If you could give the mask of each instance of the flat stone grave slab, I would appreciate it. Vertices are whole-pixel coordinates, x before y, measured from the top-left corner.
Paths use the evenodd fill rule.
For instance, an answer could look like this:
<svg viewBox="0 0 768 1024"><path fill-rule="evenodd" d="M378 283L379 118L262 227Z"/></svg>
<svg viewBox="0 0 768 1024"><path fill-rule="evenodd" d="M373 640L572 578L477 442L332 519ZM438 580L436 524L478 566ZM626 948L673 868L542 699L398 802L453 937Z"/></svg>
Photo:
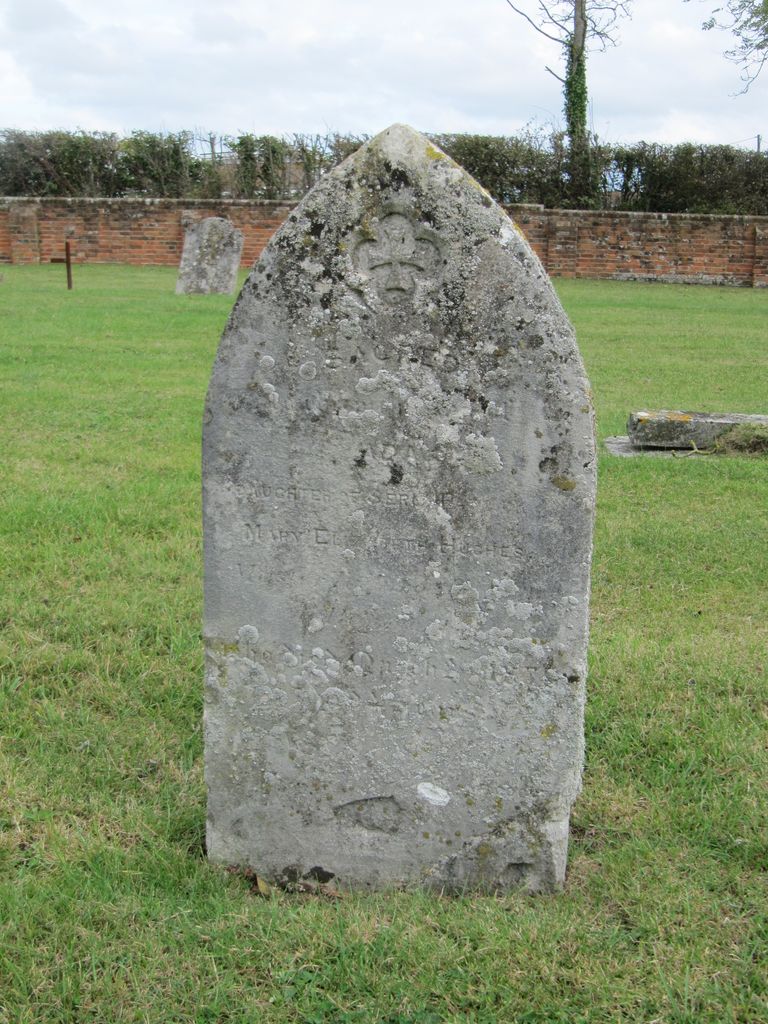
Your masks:
<svg viewBox="0 0 768 1024"><path fill-rule="evenodd" d="M690 448L685 450L654 448L639 448L634 446L627 435L608 436L604 440L604 447L609 454L620 457L634 457L670 459L675 458L700 458L710 454L709 450L702 451Z"/></svg>
<svg viewBox="0 0 768 1024"><path fill-rule="evenodd" d="M176 288L176 294L232 294L235 290L242 252L244 235L225 218L211 217L196 221L186 216L183 220L185 232L182 254Z"/></svg>
<svg viewBox="0 0 768 1024"><path fill-rule="evenodd" d="M204 431L205 639L207 657L205 731L209 856L218 863L249 866L270 883L313 879L356 888L422 885L453 891L552 890L565 874L569 815L582 775L589 580L595 488L594 430L588 385L572 328L541 265L513 223L476 182L423 135L395 125L372 140L320 182L274 236L244 286L220 343L207 398Z"/></svg>
<svg viewBox="0 0 768 1024"><path fill-rule="evenodd" d="M768 416L745 414L721 414L665 410L652 411L641 411L630 413L627 426L629 440L635 448L708 449L735 427L750 423L768 428Z"/></svg>

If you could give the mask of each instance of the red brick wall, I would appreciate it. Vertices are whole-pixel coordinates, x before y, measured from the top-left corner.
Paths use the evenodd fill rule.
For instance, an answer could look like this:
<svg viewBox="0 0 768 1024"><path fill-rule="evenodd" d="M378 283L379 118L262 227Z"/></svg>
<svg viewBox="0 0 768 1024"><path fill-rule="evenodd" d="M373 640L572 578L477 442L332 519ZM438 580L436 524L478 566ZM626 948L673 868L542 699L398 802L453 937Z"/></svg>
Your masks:
<svg viewBox="0 0 768 1024"><path fill-rule="evenodd" d="M768 287L768 223L765 223L765 217L762 224L755 224L755 247L753 271L753 286L758 287Z"/></svg>
<svg viewBox="0 0 768 1024"><path fill-rule="evenodd" d="M8 210L0 205L0 263L6 263L10 262L11 246L11 236Z"/></svg>
<svg viewBox="0 0 768 1024"><path fill-rule="evenodd" d="M548 210L538 207L518 207L508 208L552 276L587 278L655 280L675 282L760 286L768 286L768 217Z"/></svg>
<svg viewBox="0 0 768 1024"><path fill-rule="evenodd" d="M537 206L519 206L508 208L552 276L675 281L768 287L768 217L547 210ZM174 200L0 199L0 263L48 262L52 256L63 256L65 238L70 237L75 261L178 265L181 253L184 217L226 216L245 233L243 266L250 266L294 205L287 202L207 201Z"/></svg>
<svg viewBox="0 0 768 1024"><path fill-rule="evenodd" d="M10 205L4 219L4 228L7 233L8 245L7 254L0 253L6 262L18 263L37 262L39 258L39 228L37 212L35 207L24 203Z"/></svg>
<svg viewBox="0 0 768 1024"><path fill-rule="evenodd" d="M178 265L183 241L182 217L186 214L194 218L226 216L245 233L243 265L248 266L254 261L268 240L293 207L292 203L266 203L164 200L0 199L0 261L19 263L30 262L48 262L50 258L63 256L65 239L70 238L73 258L76 262L93 262ZM22 233L15 225L22 221L28 224L34 221L37 226L36 245L30 241L31 231L28 225ZM15 238L17 234L24 237L23 244Z"/></svg>

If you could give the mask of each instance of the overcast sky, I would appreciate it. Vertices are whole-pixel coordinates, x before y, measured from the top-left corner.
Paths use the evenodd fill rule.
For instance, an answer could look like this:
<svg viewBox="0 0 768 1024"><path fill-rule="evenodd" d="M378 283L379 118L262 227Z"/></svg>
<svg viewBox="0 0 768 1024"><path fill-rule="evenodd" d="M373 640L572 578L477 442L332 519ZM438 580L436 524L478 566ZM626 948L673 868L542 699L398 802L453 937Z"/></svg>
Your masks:
<svg viewBox="0 0 768 1024"><path fill-rule="evenodd" d="M113 130L124 134L136 129L261 134L348 132L372 134L398 120L424 131L509 134L528 124L562 126L561 85L544 67L561 68L559 49L539 36L501 0L283 0L0 0L0 128ZM736 95L741 87L738 70L721 56L731 38L720 32L701 32L701 22L715 4L699 0L634 0L632 19L621 23L619 47L591 54L588 71L592 128L606 141L717 142L754 146L758 132L768 144L768 68L747 95ZM536 0L516 0L533 11Z"/></svg>

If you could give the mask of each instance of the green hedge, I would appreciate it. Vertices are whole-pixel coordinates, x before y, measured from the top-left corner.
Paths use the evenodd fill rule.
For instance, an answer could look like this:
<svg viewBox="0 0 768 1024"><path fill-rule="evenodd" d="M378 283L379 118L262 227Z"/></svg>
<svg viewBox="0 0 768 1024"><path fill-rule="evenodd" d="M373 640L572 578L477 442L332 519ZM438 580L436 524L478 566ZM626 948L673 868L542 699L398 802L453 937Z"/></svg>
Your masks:
<svg viewBox="0 0 768 1024"><path fill-rule="evenodd" d="M612 157L614 172L620 191L619 207L623 209L674 212L752 214L768 215L768 156L723 145L704 145L684 144L672 146L641 143L632 147L615 147Z"/></svg>
<svg viewBox="0 0 768 1024"><path fill-rule="evenodd" d="M297 199L325 173L361 145L365 138L351 135L238 136L197 138L190 132L166 133L136 132L125 138L110 133L0 130L0 195L118 197L129 195L188 198ZM727 146L686 144L667 146L642 142L632 146L614 146L593 141L591 152L594 192L580 203L583 207L665 212L685 212L768 215L768 156ZM526 130L514 136L501 137L466 134L438 134L430 137L480 181L496 199L505 203L537 203L552 208L569 206L566 141L562 133Z"/></svg>

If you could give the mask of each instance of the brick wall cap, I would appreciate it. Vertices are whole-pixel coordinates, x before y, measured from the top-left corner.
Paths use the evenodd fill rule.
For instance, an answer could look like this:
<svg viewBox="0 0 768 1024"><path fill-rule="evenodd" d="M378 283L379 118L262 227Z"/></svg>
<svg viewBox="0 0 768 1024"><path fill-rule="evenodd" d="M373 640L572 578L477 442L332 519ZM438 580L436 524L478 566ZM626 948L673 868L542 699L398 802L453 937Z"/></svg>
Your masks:
<svg viewBox="0 0 768 1024"><path fill-rule="evenodd" d="M183 208L204 209L212 207L241 208L264 208L278 210L293 209L299 201L289 200L271 200L197 199L158 197L74 197L60 196L30 197L0 196L0 206L8 206L20 204L41 205L62 205L75 208L79 206L93 207L126 205L141 208L153 207L163 209Z"/></svg>
<svg viewBox="0 0 768 1024"><path fill-rule="evenodd" d="M280 211L295 209L299 200L199 199L156 197L60 197L56 196L36 197L0 197L0 208L8 208L13 205L63 205L69 208L115 206L124 205L129 208L186 209L207 209L211 208L242 209L250 208ZM580 220L589 218L632 221L646 219L668 222L698 221L708 223L717 221L768 226L768 216L745 214L719 214L602 210L580 210L560 208L547 208L541 204L502 204L509 212L522 211L545 212L549 215L571 217Z"/></svg>
<svg viewBox="0 0 768 1024"><path fill-rule="evenodd" d="M604 210L582 210L562 208L533 207L553 216L578 219L635 220L656 220L662 223L667 222L678 223L694 221L709 223L720 221L738 224L768 224L768 216L745 214L715 214ZM526 204L502 204L505 210L512 211L525 208Z"/></svg>

